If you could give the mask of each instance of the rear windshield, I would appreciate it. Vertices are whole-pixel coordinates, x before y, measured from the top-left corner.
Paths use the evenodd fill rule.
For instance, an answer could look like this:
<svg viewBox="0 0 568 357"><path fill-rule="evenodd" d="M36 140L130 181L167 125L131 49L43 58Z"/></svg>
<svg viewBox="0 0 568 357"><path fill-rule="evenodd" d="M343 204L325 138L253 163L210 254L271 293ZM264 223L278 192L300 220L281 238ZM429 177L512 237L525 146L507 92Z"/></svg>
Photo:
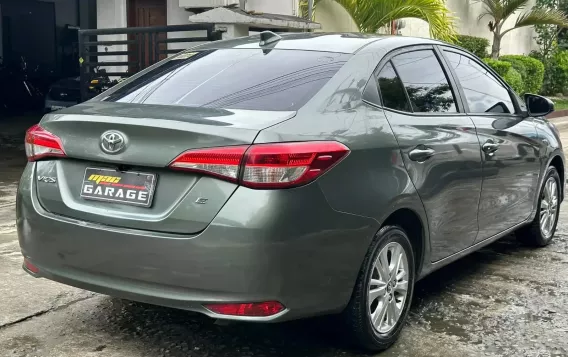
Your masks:
<svg viewBox="0 0 568 357"><path fill-rule="evenodd" d="M218 108L278 111L294 111L300 108L320 90L337 72L351 55L325 52L282 50L264 51L260 49L219 49L184 53L126 84L103 100L112 102Z"/></svg>

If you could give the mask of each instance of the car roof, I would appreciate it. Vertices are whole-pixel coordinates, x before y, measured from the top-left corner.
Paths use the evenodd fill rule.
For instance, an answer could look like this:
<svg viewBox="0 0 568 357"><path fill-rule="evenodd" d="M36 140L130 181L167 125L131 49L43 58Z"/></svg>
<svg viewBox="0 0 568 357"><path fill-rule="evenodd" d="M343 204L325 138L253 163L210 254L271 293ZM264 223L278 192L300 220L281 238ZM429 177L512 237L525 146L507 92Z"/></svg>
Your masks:
<svg viewBox="0 0 568 357"><path fill-rule="evenodd" d="M259 45L260 41L260 35L256 35L221 41L215 41L199 46L199 49L261 49L306 50L327 52L346 53L351 54L356 52L367 45L393 36L367 34L359 33L313 33L308 32L304 33L277 33L283 38L277 42L262 47Z"/></svg>

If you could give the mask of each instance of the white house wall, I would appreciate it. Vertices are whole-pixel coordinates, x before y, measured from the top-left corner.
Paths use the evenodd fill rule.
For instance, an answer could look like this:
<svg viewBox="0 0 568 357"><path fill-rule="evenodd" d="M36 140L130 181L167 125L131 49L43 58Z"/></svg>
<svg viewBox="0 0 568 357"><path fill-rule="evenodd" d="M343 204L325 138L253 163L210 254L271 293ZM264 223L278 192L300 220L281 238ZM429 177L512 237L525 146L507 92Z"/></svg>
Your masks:
<svg viewBox="0 0 568 357"><path fill-rule="evenodd" d="M298 9L299 5L297 0L246 0L246 10L249 11L253 10L258 12L262 12L285 15L296 16L298 15Z"/></svg>
<svg viewBox="0 0 568 357"><path fill-rule="evenodd" d="M358 32L358 28L353 20L343 7L334 1L330 0L325 0L317 4L316 21L322 24L322 29L318 31L333 32Z"/></svg>

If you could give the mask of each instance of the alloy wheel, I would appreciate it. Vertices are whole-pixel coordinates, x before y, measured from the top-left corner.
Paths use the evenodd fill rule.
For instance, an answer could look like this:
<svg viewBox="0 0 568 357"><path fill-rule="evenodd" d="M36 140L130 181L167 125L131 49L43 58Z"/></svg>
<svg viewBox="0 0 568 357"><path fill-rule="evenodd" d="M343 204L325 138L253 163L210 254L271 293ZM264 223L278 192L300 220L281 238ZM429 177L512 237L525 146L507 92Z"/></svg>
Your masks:
<svg viewBox="0 0 568 357"><path fill-rule="evenodd" d="M378 255L374 263L369 285L368 298L368 307L369 317L375 330L381 334L385 334L391 331L396 325L404 309L408 293L408 259L404 249L399 243L391 242L382 249Z"/></svg>
<svg viewBox="0 0 568 357"><path fill-rule="evenodd" d="M556 220L558 208L558 190L557 183L554 177L549 177L545 184L542 194L541 198L540 213L540 226L541 232L544 237L548 239L552 236L554 227Z"/></svg>

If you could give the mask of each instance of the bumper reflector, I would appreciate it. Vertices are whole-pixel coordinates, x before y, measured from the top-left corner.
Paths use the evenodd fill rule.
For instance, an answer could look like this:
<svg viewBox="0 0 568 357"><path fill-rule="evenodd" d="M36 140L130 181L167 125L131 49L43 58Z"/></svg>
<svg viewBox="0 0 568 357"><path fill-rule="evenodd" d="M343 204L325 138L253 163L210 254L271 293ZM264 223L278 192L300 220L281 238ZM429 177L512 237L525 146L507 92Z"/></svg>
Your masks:
<svg viewBox="0 0 568 357"><path fill-rule="evenodd" d="M268 302L252 303L230 304L211 304L205 305L206 308L215 313L222 315L240 316L249 317L268 317L284 311L285 307L281 303L274 301Z"/></svg>
<svg viewBox="0 0 568 357"><path fill-rule="evenodd" d="M28 259L24 258L24 265L26 269L30 271L30 272L34 274L38 274L39 272L39 268L32 264Z"/></svg>

